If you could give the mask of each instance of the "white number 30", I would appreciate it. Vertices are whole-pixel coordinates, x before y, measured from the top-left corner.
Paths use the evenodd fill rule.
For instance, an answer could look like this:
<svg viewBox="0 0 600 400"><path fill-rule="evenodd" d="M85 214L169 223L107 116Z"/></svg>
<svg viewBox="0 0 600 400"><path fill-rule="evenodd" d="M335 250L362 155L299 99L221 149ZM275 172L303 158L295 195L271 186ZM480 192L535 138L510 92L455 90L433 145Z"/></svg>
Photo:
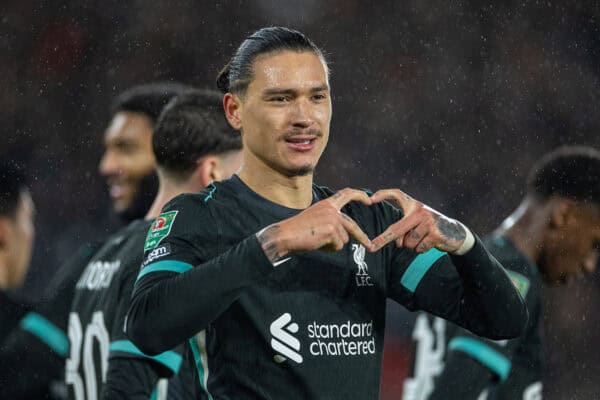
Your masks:
<svg viewBox="0 0 600 400"><path fill-rule="evenodd" d="M68 334L70 342L70 356L66 363L66 383L73 386L74 395L76 400L97 400L97 383L96 379L97 373L94 363L93 357L94 353L94 339L98 340L100 353L101 375L102 382L105 381L108 363L109 335L105 326L102 311L98 311L93 314L91 323L86 328L84 337L80 320L78 313L70 313L69 318ZM82 352L83 354L83 373L85 381L85 386L79 370Z"/></svg>

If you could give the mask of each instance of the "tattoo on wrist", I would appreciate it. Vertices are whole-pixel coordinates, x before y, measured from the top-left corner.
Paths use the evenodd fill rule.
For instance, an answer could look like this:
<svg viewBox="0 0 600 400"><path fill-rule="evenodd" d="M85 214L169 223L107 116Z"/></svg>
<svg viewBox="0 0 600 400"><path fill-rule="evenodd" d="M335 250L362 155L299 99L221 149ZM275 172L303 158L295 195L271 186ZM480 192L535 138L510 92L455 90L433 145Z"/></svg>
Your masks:
<svg viewBox="0 0 600 400"><path fill-rule="evenodd" d="M462 225L446 218L439 216L437 218L436 224L441 234L446 238L450 240L457 241L461 242L465 240L466 236L466 232Z"/></svg>
<svg viewBox="0 0 600 400"><path fill-rule="evenodd" d="M267 227L260 231L256 235L257 239L261 246L266 256L272 264L273 264L281 260L285 255L280 254L276 237L278 232L280 228L278 224L274 224Z"/></svg>

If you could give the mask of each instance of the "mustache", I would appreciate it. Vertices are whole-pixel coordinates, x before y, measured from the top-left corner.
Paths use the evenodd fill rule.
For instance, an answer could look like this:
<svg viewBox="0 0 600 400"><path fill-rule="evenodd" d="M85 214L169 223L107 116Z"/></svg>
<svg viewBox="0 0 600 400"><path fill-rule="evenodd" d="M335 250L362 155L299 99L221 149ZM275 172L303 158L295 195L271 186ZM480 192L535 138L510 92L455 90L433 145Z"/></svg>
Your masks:
<svg viewBox="0 0 600 400"><path fill-rule="evenodd" d="M323 135L322 131L320 129L316 128L311 128L305 129L300 128L296 129L293 129L285 131L283 135L284 139L287 140L292 139L299 136L305 136L322 137Z"/></svg>

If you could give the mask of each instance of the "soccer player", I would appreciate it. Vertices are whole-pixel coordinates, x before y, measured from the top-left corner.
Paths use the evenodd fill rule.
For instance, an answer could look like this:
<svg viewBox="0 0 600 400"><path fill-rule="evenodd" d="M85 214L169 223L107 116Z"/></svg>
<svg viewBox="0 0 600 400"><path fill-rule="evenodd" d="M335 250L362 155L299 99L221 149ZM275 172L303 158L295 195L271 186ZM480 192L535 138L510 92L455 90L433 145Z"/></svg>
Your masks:
<svg viewBox="0 0 600 400"><path fill-rule="evenodd" d="M125 336L123 328L132 290L141 265L160 259L169 253L169 247L158 247L143 260L143 247L150 225L153 231L160 231L168 221L161 217L156 218L165 204L175 196L187 192L197 192L214 181L228 177L239 167L241 160L241 139L228 125L221 111L221 98L218 93L194 90L182 93L166 106L155 127L153 140L159 178L159 192L145 218L135 221L109 239L92 259L78 281L69 319L70 357L67 361L66 380L70 387L71 399L149 399L160 377L168 377L178 372L182 363L182 353L170 350L155 357L148 357L137 349Z"/></svg>
<svg viewBox="0 0 600 400"><path fill-rule="evenodd" d="M600 152L588 147L562 147L546 155L533 168L527 181L527 194L518 208L487 240L489 250L504 266L527 304L530 318L524 335L512 340L497 342L484 339L437 318L423 314L418 316L413 335L416 345L413 376L405 382L404 400L436 399L462 399L510 399L537 400L542 398L541 367L541 284L553 285L561 284L595 269L600 249Z"/></svg>
<svg viewBox="0 0 600 400"><path fill-rule="evenodd" d="M519 336L527 320L526 308L502 267L489 255L479 239L457 221L444 216L395 189L379 191L372 195L348 188L336 193L313 184L313 171L327 143L332 112L327 65L320 50L300 32L281 27L263 28L245 39L217 81L224 94L223 103L228 122L242 134L244 162L239 174L198 194L179 195L162 210L160 226L153 226L144 245L147 261L140 271L127 320L127 334L142 351L152 354L160 353L196 334L204 389L214 399L378 399L386 298L392 298L411 309L423 309L496 339ZM156 251L163 255L160 259L152 259ZM384 200L399 204L401 211Z"/></svg>
<svg viewBox="0 0 600 400"><path fill-rule="evenodd" d="M66 334L68 318L76 282L93 254L98 250L102 242L85 243L75 254L62 265L49 283L41 302L25 315L0 346L0 398L20 399L43 398L64 398L64 387L59 384L64 381L64 364L68 354L69 341ZM171 98L184 90L186 86L174 83L151 83L132 87L119 95L111 105L112 117L104 136L105 151L99 169L109 184L114 210L124 222L143 217L150 206L158 188L152 144L152 129L161 111Z"/></svg>

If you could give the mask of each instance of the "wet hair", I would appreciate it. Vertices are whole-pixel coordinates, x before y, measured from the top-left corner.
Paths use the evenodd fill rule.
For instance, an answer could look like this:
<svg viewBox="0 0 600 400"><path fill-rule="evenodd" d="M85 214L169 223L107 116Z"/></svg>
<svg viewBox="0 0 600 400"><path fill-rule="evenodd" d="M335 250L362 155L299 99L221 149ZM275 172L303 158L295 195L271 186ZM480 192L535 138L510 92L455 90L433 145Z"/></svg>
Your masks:
<svg viewBox="0 0 600 400"><path fill-rule="evenodd" d="M113 115L121 111L134 112L144 114L151 119L152 123L155 123L165 105L175 96L190 88L184 84L169 82L158 82L135 86L128 89L121 93L114 101L111 108L111 114Z"/></svg>
<svg viewBox="0 0 600 400"><path fill-rule="evenodd" d="M2 162L0 165L0 216L4 217L15 218L19 203L22 194L28 190L26 177L23 171L14 163Z"/></svg>
<svg viewBox="0 0 600 400"><path fill-rule="evenodd" d="M227 65L222 69L217 78L217 86L222 93L230 93L244 94L248 86L253 77L253 63L257 56L263 54L287 50L299 52L309 51L314 53L321 58L327 70L327 61L321 49L302 33L298 31L283 27L266 27L255 32L244 40L235 53Z"/></svg>
<svg viewBox="0 0 600 400"><path fill-rule="evenodd" d="M241 136L230 127L223 112L222 95L216 91L195 89L185 92L175 98L165 107L156 124L153 136L153 147L158 166L173 175L183 179L187 178L194 168L198 159L207 155L218 155L242 148Z"/></svg>
<svg viewBox="0 0 600 400"><path fill-rule="evenodd" d="M561 196L588 203L600 204L600 151L590 147L580 146L565 146L552 151L537 162L531 171L527 182L528 193L540 199L544 200L552 196Z"/></svg>

